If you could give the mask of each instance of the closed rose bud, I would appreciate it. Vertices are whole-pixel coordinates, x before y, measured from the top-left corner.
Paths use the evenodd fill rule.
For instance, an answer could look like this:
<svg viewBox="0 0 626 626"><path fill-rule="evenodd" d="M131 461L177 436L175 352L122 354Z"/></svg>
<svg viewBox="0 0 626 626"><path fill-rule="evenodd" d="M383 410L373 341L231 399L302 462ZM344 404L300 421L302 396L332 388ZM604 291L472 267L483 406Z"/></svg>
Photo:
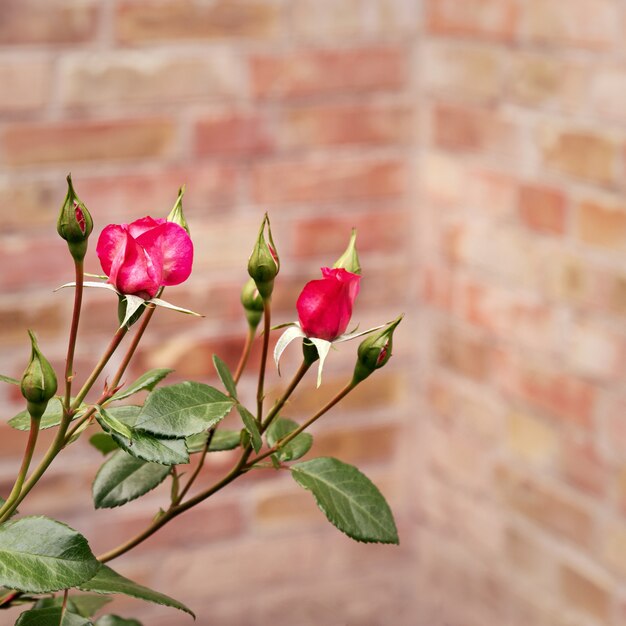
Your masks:
<svg viewBox="0 0 626 626"><path fill-rule="evenodd" d="M248 262L248 272L251 278L255 281L258 291L263 299L267 298L272 294L274 280L280 269L280 262L273 239L269 219L266 213L259 232L258 239ZM267 228L267 239L265 232Z"/></svg>
<svg viewBox="0 0 626 626"><path fill-rule="evenodd" d="M241 294L241 300L248 323L251 328L256 328L260 322L262 318L264 308L262 299L257 288L254 280L251 277L244 285Z"/></svg>
<svg viewBox="0 0 626 626"><path fill-rule="evenodd" d="M354 274L361 275L361 268L358 255L356 248L356 229L353 227L348 247L335 263L333 267L336 268L342 268Z"/></svg>
<svg viewBox="0 0 626 626"><path fill-rule="evenodd" d="M96 249L102 268L111 284L123 295L136 295L145 299L153 298L162 286L177 285L185 281L190 275L193 261L193 243L184 228L168 220L145 217L128 224L112 224L105 227L99 238Z"/></svg>
<svg viewBox="0 0 626 626"><path fill-rule="evenodd" d="M31 359L23 375L21 382L21 391L23 396L27 401L27 407L28 411L33 418L39 419L43 414L49 401L55 394L57 390L57 379L54 371L48 360L44 357L39 348L34 333L28 330L31 342Z"/></svg>
<svg viewBox="0 0 626 626"><path fill-rule="evenodd" d="M93 222L90 214L84 204L78 197L75 192L70 175L67 175L68 190L57 221L57 231L62 238L67 241L70 252L76 261L83 261L87 250L88 239L93 229Z"/></svg>
<svg viewBox="0 0 626 626"><path fill-rule="evenodd" d="M301 328L308 337L317 338L332 341L345 332L350 321L354 302L359 290L359 283L361 277L342 268L336 269L322 268L323 279L311 281L305 285L296 303Z"/></svg>
<svg viewBox="0 0 626 626"><path fill-rule="evenodd" d="M166 219L169 222L171 222L180 226L190 235L190 230L184 216L182 204L182 199L185 192L185 186L183 185L179 190L177 199L174 206L171 211L168 215Z"/></svg>
<svg viewBox="0 0 626 626"><path fill-rule="evenodd" d="M382 330L369 336L360 344L357 354L357 361L354 372L353 381L357 383L365 379L377 369L381 368L388 362L392 355L393 337L393 333L404 316L401 315Z"/></svg>

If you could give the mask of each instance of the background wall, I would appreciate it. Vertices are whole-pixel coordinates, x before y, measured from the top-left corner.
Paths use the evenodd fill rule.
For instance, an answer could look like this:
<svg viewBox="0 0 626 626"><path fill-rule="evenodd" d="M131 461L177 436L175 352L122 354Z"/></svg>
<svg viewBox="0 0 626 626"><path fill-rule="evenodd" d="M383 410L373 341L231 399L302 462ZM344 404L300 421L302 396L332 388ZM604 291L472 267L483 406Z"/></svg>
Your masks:
<svg viewBox="0 0 626 626"><path fill-rule="evenodd" d="M0 0L0 336L3 373L20 376L28 356L24 326L36 329L45 351L61 368L72 294L50 290L71 278L71 264L53 229L69 169L100 230L106 223L169 212L179 185L186 181L185 209L197 246L194 276L171 292L170 300L208 315L201 321L159 311L132 372L175 364L178 377L213 381L212 352L235 364L245 330L237 301L247 259L263 211L269 210L283 264L275 300L277 322L291 320L299 288L343 250L352 224L358 226L364 278L354 319L367 326L406 312L393 360L320 425L315 452L358 464L382 489L395 511L403 541L400 548L356 545L327 524L309 497L286 477L260 471L184 517L115 565L121 572L181 598L201 614L198 624L316 624L453 626L616 626L626 621L626 332L626 206L624 185L626 136L626 4L621 0L285 0L192 1ZM89 485L101 459L80 442L68 451L22 511L50 514L87 533L96 552L110 548L142 528L167 496L165 489L108 514L90 511ZM77 371L83 377L115 329L115 308L108 293L88 292ZM324 386L316 393L312 376L288 410L297 419L311 413L351 375L355 345L345 344L331 358ZM22 435L0 425L0 474L5 492L24 443ZM156 625L187 624L187 618L135 602L117 600L114 609ZM209 482L232 463L228 454L212 456L202 481ZM12 388L2 387L0 397L7 417L21 408ZM295 349L285 362L285 372L296 365ZM87 269L99 270L92 252ZM243 386L253 397L252 377Z"/></svg>

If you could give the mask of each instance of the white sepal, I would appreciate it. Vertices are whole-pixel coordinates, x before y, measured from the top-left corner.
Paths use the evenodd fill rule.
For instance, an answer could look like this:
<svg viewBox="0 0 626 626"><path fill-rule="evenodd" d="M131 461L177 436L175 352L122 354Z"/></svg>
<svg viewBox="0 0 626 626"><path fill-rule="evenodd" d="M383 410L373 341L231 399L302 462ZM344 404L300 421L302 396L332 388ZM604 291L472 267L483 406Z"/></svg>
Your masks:
<svg viewBox="0 0 626 626"><path fill-rule="evenodd" d="M97 288L102 288L110 290L118 294L118 295L122 295L116 290L114 286L108 283L104 283L92 281L85 281L83 284L84 287ZM71 282L63 285L59 287L54 290L55 292L61 289L69 287L75 287L77 282Z"/></svg>
<svg viewBox="0 0 626 626"><path fill-rule="evenodd" d="M123 297L126 302L125 316L120 326L120 328L126 325L138 309L145 304L146 301L142 298L138 296L131 295L127 295Z"/></svg>
<svg viewBox="0 0 626 626"><path fill-rule="evenodd" d="M364 331L348 333L341 335L332 341L334 343L338 343L354 339L359 337L381 329L388 325L390 323L386 323L369 329Z"/></svg>
<svg viewBox="0 0 626 626"><path fill-rule="evenodd" d="M300 327L298 323L294 323L288 327L278 340L274 349L274 359L280 376L280 369L279 362L282 354L288 345L296 338L305 338L306 336Z"/></svg>
<svg viewBox="0 0 626 626"><path fill-rule="evenodd" d="M177 311L182 313L199 317L204 317L204 315L198 313L188 309L183 308L165 301L158 298L153 298L144 302L149 303L165 308Z"/></svg>
<svg viewBox="0 0 626 626"><path fill-rule="evenodd" d="M323 367L324 367L324 363L329 351L332 346L332 342L323 339L317 338L308 338L315 346L317 350L319 358L318 374L317 379L317 388L319 388L321 384Z"/></svg>

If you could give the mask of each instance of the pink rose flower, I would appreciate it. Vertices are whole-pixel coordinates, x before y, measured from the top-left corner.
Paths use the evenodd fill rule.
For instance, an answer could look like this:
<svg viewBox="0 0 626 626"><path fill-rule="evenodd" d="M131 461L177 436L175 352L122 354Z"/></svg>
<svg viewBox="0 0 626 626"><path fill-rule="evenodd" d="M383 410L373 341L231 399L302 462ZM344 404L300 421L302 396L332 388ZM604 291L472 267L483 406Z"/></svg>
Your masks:
<svg viewBox="0 0 626 626"><path fill-rule="evenodd" d="M112 224L105 227L99 238L96 250L103 270L108 277L108 281L121 293L127 295L136 295L146 299L154 297L162 286L168 286L180 284L188 278L191 272L193 257L193 244L186 230L175 223L149 217L145 217L128 224Z"/></svg>
<svg viewBox="0 0 626 626"><path fill-rule="evenodd" d="M323 275L322 279L308 282L303 289L297 301L297 309L302 329L307 336L332 341L345 332L352 316L353 303L359 291L360 276L341 268L337 269L331 269L326 267L321 269Z"/></svg>

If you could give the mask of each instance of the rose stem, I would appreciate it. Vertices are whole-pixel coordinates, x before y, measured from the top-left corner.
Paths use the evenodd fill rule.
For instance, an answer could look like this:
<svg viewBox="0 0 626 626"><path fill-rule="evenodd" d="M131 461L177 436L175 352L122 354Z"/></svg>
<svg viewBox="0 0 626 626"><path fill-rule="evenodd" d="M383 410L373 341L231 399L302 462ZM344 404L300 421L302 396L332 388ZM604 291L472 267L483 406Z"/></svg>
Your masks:
<svg viewBox="0 0 626 626"><path fill-rule="evenodd" d="M197 464L191 476L186 484L176 497L172 499L172 505L176 506L181 502L183 498L188 492L194 482L197 478L203 466L212 440L217 427L213 427L208 430L206 442L204 444Z"/></svg>
<svg viewBox="0 0 626 626"><path fill-rule="evenodd" d="M264 312L264 325L261 360L259 371L259 375L257 391L257 420L260 426L263 420L262 411L263 411L264 389L265 374L268 351L271 326L271 297L268 297L263 300Z"/></svg>
<svg viewBox="0 0 626 626"><path fill-rule="evenodd" d="M13 505L19 497L35 448L40 427L40 418L33 418L31 415L29 435L21 466L14 485L11 492L3 506L0 509L0 522L9 517L13 510Z"/></svg>
<svg viewBox="0 0 626 626"><path fill-rule="evenodd" d="M342 399L355 388L358 383L353 380L347 385L332 399L321 409L313 416L296 429L279 441L269 450L260 455L248 463L244 466L248 469L258 462L259 462L273 454L300 434L310 426L318 419L338 403Z"/></svg>
<svg viewBox="0 0 626 626"><path fill-rule="evenodd" d="M75 280L76 284L73 311L70 330L66 360L65 377L65 385L64 412L70 413L71 393L73 374L73 364L80 316L82 304L82 300L84 285L83 261L75 260Z"/></svg>
<svg viewBox="0 0 626 626"><path fill-rule="evenodd" d="M256 329L249 325L248 332L243 350L233 378L235 383L238 383L241 376L245 368L248 361L253 343L256 333Z"/></svg>

